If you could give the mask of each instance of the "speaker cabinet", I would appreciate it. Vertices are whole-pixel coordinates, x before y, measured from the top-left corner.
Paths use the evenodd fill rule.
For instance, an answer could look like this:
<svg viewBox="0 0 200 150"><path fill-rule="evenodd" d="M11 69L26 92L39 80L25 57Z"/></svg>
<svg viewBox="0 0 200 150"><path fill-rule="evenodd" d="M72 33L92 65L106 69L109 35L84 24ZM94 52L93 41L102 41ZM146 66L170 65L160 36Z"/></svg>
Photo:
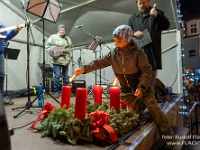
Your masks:
<svg viewBox="0 0 200 150"><path fill-rule="evenodd" d="M192 38L184 39L184 61L185 69L200 69L200 51L199 53L200 49L200 38L198 37L194 37L196 38Z"/></svg>
<svg viewBox="0 0 200 150"><path fill-rule="evenodd" d="M75 96L76 92L76 89L80 87L83 88L87 87L86 86L85 80L75 80L73 81L72 82L72 92Z"/></svg>

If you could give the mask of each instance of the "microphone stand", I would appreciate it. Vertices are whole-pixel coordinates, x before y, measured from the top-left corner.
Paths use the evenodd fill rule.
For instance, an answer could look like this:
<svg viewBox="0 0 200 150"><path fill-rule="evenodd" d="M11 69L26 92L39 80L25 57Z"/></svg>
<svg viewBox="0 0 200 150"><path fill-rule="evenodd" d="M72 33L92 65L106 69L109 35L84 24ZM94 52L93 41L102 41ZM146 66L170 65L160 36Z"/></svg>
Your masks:
<svg viewBox="0 0 200 150"><path fill-rule="evenodd" d="M100 54L99 58L101 59L102 51L102 46L103 42L101 40L98 42L100 49ZM101 68L100 70L100 86L101 84ZM104 44L107 48L111 51L111 50L108 46Z"/></svg>
<svg viewBox="0 0 200 150"><path fill-rule="evenodd" d="M33 40L34 45L35 45L35 41L31 30L30 27L30 22L27 14L26 11L24 3L25 2L21 0L22 6L23 11L26 19L27 35L27 82L28 96L28 100L25 106L26 107L22 107L12 108L12 110L23 108L24 108L23 110L13 117L16 118L23 112L27 109L30 109L30 107L33 107L32 104L31 100L30 99L30 68L29 61L30 49L30 45L29 43L30 33ZM39 108L38 106L34 106L34 107L35 108Z"/></svg>
<svg viewBox="0 0 200 150"><path fill-rule="evenodd" d="M102 56L101 58L102 50L102 43L103 42L99 41L100 51L100 55L99 57L101 60ZM100 82L99 80L100 84L100 87L102 85L101 82L101 69L99 70L100 72L99 71L100 75L99 78ZM108 95L104 93L104 91L101 92L108 98L110 97ZM107 48L111 50L110 48L105 45Z"/></svg>
<svg viewBox="0 0 200 150"><path fill-rule="evenodd" d="M38 95L33 101L32 104L36 99L37 101L37 99L41 94L45 94L46 93L47 94L58 103L60 104L60 102L55 98L45 89L46 85L45 83L47 83L46 72L45 65L46 67L45 54L45 39L44 34L45 36L44 31L44 26L45 28L44 21L45 21L43 17L41 20L43 23L43 41L42 39L43 43L43 70L42 68L43 72L42 71L43 75L42 73L43 79L43 91L39 94ZM43 105L44 105L44 97L42 101Z"/></svg>
<svg viewBox="0 0 200 150"><path fill-rule="evenodd" d="M94 49L95 55L95 59L97 59L96 48L99 44L100 47L100 60L101 58L102 46L100 46L104 43L100 40L102 40L102 38L97 36L96 37L87 31L82 28L82 26L79 26L81 27L77 27L79 28L86 33L94 38L94 41L91 45L93 51ZM97 72L95 69L95 85L97 85ZM100 71L100 77L99 75L100 81L100 87L101 85L101 68ZM111 52L111 47L110 49L107 45L103 44L108 48ZM108 98L109 98L106 94L102 91L104 95ZM89 93L89 94L90 95L92 92Z"/></svg>
<svg viewBox="0 0 200 150"><path fill-rule="evenodd" d="M96 40L95 36L90 33L84 29L83 30L82 26L78 27L83 31L89 35L93 37L94 41ZM95 86L97 83L97 70L95 70ZM94 51L95 55L95 59L97 59L97 55L95 49Z"/></svg>
<svg viewBox="0 0 200 150"><path fill-rule="evenodd" d="M7 89L8 83L8 66L7 68L8 64L8 51L6 49L8 48L9 42L6 42L5 46L4 44L5 51L6 65L6 69L5 67L6 73L6 89L5 98L8 99L8 94L7 96L8 92L7 94L8 88ZM10 98L10 100L11 100L11 99Z"/></svg>

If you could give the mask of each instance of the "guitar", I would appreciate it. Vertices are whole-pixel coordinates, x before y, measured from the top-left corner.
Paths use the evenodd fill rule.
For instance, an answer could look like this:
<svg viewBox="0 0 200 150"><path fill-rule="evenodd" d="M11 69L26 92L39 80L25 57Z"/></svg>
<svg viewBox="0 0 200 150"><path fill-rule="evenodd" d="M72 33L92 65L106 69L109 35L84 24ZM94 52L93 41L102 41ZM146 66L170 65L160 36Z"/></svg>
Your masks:
<svg viewBox="0 0 200 150"><path fill-rule="evenodd" d="M0 33L14 29L18 28L15 26L9 26L11 27L2 28L0 29ZM21 24L18 26L23 27L27 27L27 26L26 22L25 24ZM30 24L30 27L34 25L32 24Z"/></svg>
<svg viewBox="0 0 200 150"><path fill-rule="evenodd" d="M54 58L57 58L61 56L65 56L67 52L69 52L74 50L85 49L83 48L87 49L89 47L87 46L79 46L81 47L67 48L65 45L64 47L52 46L49 50L50 56Z"/></svg>

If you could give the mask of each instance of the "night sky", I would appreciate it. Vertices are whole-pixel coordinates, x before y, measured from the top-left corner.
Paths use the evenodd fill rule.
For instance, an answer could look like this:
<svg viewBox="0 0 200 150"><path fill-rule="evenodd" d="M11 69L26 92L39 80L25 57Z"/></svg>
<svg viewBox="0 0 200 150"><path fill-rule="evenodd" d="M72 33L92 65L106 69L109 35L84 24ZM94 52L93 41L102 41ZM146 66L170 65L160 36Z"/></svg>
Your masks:
<svg viewBox="0 0 200 150"><path fill-rule="evenodd" d="M185 12L195 14L200 14L200 0L180 0L181 4L181 12L183 13L187 13Z"/></svg>

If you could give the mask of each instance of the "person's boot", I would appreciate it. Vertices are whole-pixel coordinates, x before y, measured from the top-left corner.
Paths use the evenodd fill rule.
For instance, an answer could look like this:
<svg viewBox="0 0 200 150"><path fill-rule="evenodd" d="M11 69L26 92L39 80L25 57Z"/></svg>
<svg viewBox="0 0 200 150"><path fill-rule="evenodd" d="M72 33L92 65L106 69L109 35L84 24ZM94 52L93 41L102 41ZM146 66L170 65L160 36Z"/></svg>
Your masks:
<svg viewBox="0 0 200 150"><path fill-rule="evenodd" d="M11 99L3 98L4 104L5 105L13 105L14 103Z"/></svg>

